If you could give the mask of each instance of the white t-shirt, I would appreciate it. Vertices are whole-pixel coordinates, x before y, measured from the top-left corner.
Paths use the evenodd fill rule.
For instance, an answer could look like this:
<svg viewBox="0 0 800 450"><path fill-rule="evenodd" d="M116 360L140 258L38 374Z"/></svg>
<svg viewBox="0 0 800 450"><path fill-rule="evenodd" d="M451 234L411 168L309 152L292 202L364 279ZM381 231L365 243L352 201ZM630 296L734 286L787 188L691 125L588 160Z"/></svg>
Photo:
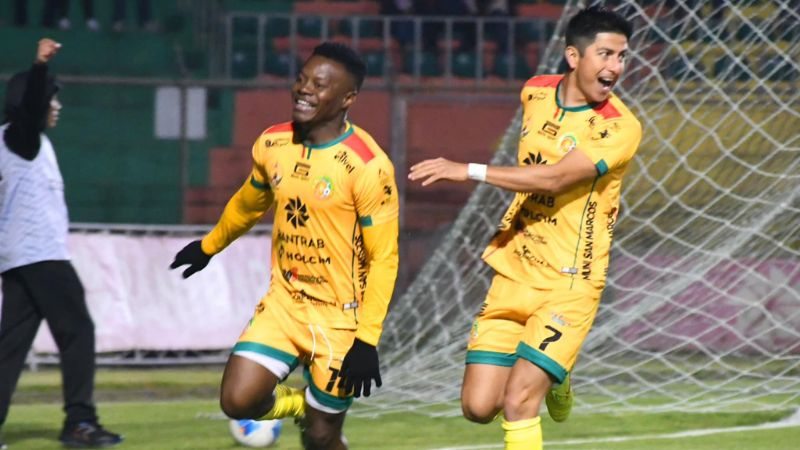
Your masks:
<svg viewBox="0 0 800 450"><path fill-rule="evenodd" d="M8 125L0 126L0 274L10 269L46 260L69 260L67 241L69 219L64 196L64 185L52 144L44 134L40 135L40 148L36 157L29 162L8 149L2 137Z"/></svg>

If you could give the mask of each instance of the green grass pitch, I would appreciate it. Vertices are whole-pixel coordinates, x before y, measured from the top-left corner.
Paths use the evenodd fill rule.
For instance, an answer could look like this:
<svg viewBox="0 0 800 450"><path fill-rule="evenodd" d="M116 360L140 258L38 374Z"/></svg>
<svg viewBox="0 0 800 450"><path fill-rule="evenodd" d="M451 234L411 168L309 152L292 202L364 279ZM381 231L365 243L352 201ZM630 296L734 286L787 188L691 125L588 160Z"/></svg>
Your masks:
<svg viewBox="0 0 800 450"><path fill-rule="evenodd" d="M99 370L97 376L98 407L103 425L126 436L120 449L174 450L181 449L203 450L239 449L228 433L227 422L221 416L215 397L222 368L176 369ZM668 437L672 433L696 430L752 426L778 420L788 415L790 411L725 414L576 414L563 424L556 424L544 417L545 449L684 450L732 450L741 449L794 450L800 440L800 427L720 433L694 437ZM377 418L349 417L344 428L352 450L477 450L502 449L502 434L499 423L484 425L472 424L459 417L430 417L406 412L383 415ZM56 440L61 424L60 379L57 371L49 370L23 374L3 434L11 450L31 450L60 448ZM274 450L300 450L298 432L292 421L285 421L283 432Z"/></svg>

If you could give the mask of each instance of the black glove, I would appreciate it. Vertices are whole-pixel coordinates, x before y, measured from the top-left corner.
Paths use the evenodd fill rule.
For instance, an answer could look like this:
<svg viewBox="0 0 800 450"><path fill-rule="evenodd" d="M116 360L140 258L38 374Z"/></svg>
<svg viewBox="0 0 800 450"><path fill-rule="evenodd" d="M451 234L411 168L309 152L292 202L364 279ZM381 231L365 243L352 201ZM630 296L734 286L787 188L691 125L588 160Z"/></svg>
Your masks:
<svg viewBox="0 0 800 450"><path fill-rule="evenodd" d="M187 264L190 266L183 272L183 278L187 278L190 276L206 267L212 256L204 253L202 249L200 240L197 240L190 243L177 253L174 260L170 265L170 269L174 269Z"/></svg>
<svg viewBox="0 0 800 450"><path fill-rule="evenodd" d="M354 397L360 397L363 390L364 396L370 396L371 382L374 378L376 387L380 387L382 383L379 370L379 361L376 347L366 343L356 338L352 346L346 355L341 366L340 375L339 387L344 389L347 394L353 393Z"/></svg>

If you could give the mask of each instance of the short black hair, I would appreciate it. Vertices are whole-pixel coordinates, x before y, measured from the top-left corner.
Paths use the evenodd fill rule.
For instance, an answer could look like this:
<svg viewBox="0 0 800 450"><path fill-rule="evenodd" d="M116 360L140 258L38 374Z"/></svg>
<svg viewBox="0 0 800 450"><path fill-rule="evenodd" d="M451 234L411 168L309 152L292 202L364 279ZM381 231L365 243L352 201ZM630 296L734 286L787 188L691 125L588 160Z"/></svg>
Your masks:
<svg viewBox="0 0 800 450"><path fill-rule="evenodd" d="M581 52L595 40L597 34L605 32L623 34L629 41L633 32L633 25L626 19L617 13L603 7L593 6L581 10L570 19L567 26L565 39L567 46L574 46Z"/></svg>
<svg viewBox="0 0 800 450"><path fill-rule="evenodd" d="M341 63L350 75L354 78L356 91L360 90L364 80L366 72L366 67L364 61L358 53L350 47L344 44L336 42L325 42L315 47L313 51L312 56L318 55L332 60Z"/></svg>

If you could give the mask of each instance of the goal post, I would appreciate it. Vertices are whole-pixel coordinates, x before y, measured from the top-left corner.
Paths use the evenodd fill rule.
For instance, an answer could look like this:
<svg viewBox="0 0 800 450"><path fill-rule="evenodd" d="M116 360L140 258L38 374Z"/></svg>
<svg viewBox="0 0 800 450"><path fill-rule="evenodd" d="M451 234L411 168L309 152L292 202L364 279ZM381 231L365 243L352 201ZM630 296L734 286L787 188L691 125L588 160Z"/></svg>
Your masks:
<svg viewBox="0 0 800 450"><path fill-rule="evenodd" d="M641 146L623 183L620 219L615 230L608 282L594 326L585 343L573 374L579 412L638 411L721 411L800 408L800 88L800 7L795 0L758 1L732 0L709 2L675 0L606 2L635 24L626 75L615 90L642 122L644 134ZM378 397L363 406L368 413L409 409L432 414L460 414L457 406L469 329L487 290L493 272L479 259L512 195L483 184L477 187L445 238L407 290L393 303L380 349L386 384ZM569 1L537 73L555 73L561 62L564 21L587 2ZM493 164L515 164L521 113L515 115L498 148Z"/></svg>

